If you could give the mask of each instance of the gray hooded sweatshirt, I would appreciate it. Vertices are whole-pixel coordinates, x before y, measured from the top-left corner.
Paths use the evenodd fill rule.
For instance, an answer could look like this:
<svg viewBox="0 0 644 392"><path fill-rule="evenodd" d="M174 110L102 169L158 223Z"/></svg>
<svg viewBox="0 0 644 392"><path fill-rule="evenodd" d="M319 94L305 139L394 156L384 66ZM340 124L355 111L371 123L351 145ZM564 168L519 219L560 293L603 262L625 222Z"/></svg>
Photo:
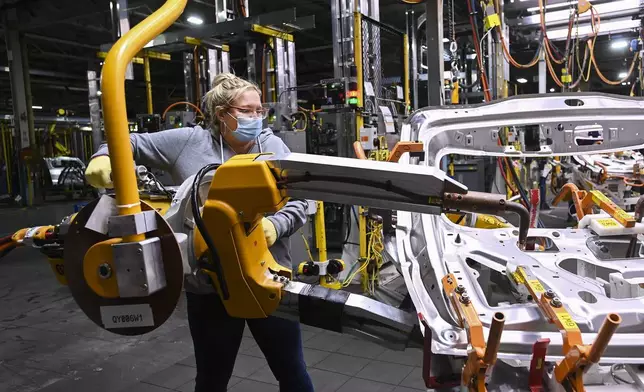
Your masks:
<svg viewBox="0 0 644 392"><path fill-rule="evenodd" d="M220 136L213 136L209 130L197 126L193 128L180 128L154 133L132 133L130 137L134 158L137 164L163 170L170 174L176 184L182 183L208 164L223 163L236 154L224 140L222 145ZM289 237L299 230L307 220L305 201L292 199L280 210L267 218L275 225L278 240L270 249L273 256L278 263L287 268L292 268ZM272 152L277 155L291 152L279 137L275 136L270 129L264 129L258 137L258 141L248 153ZM195 293L212 293L215 289L204 279L193 279L189 277L185 283L186 290ZM93 157L104 155L109 155L107 145L103 143Z"/></svg>

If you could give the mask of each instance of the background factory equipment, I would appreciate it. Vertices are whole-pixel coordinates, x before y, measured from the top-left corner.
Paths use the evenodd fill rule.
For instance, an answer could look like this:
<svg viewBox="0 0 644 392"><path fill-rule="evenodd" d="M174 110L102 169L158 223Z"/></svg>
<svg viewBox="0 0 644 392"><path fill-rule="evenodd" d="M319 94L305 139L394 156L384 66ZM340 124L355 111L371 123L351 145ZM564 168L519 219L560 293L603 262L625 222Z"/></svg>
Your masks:
<svg viewBox="0 0 644 392"><path fill-rule="evenodd" d="M105 65L117 42L166 3L185 3L182 14L125 60L126 133L155 133L178 128L211 126L204 99L218 73L233 73L256 84L268 114L262 122L296 154L278 158L273 164L291 172L291 182L271 165L276 181L261 186L307 200L309 221L290 238L293 261L293 282L275 273L272 280L285 284L280 294L288 316L302 320L305 359L317 391L413 391L461 386L468 389L576 390L593 387L644 390L643 356L628 348L631 341L642 341L641 272L644 195L644 166L641 109L644 42L641 0L169 0L0 0L0 343L0 391L194 391L195 363L183 296L168 321L148 334L121 333L86 316L88 304L77 305L78 285L66 271L87 243L78 240L97 222L93 210L122 190L93 189L84 174L93 154L114 130L106 126ZM145 235L180 244L181 236L169 236L175 206L193 203L165 171L135 166L140 199L157 212ZM252 336L245 332L229 391L278 391L278 385ZM129 244L134 236L110 232L109 236ZM320 318L305 306L325 306ZM515 265L515 254L535 262ZM176 304L167 302L161 306L168 315Z"/></svg>

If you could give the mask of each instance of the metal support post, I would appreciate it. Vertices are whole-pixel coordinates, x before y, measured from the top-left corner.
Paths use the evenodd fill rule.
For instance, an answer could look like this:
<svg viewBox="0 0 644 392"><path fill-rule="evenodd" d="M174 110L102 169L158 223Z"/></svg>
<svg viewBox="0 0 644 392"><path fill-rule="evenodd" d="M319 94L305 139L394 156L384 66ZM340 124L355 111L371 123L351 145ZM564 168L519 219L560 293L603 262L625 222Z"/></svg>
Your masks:
<svg viewBox="0 0 644 392"><path fill-rule="evenodd" d="M287 41L287 57L289 87L297 87L296 65L295 54L295 43L291 41ZM298 110L297 95L297 91L292 91L289 93L290 103L290 108L292 112L296 112Z"/></svg>
<svg viewBox="0 0 644 392"><path fill-rule="evenodd" d="M362 40L362 14L357 11L354 14L354 45L355 51L354 56L357 72L356 77L358 92L358 102L357 107L362 108L364 104L364 91L363 68L362 49L363 45ZM364 119L358 111L356 114L356 133L355 140L360 140L360 131L364 124Z"/></svg>
<svg viewBox="0 0 644 392"><path fill-rule="evenodd" d="M110 8L112 20L112 27L113 41L115 42L122 36L130 30L130 26L128 16L128 4L127 0L110 0ZM126 80L134 80L132 63L130 62L127 67L126 72Z"/></svg>
<svg viewBox="0 0 644 392"><path fill-rule="evenodd" d="M220 23L224 22L228 20L228 1L226 0L215 0L215 9L216 23Z"/></svg>
<svg viewBox="0 0 644 392"><path fill-rule="evenodd" d="M495 55L496 77L496 87L497 89L496 94L497 98L506 98L508 95L507 81L509 80L509 64L504 60L502 43L499 36L497 34L495 40L496 43L494 55ZM499 8L500 6L499 15L501 24L500 28L503 30L504 37L509 37L509 31L504 22L504 16L503 5L500 1ZM508 50L510 50L509 43L507 40L506 45L508 46Z"/></svg>
<svg viewBox="0 0 644 392"><path fill-rule="evenodd" d="M495 64L496 68L495 72L496 78L496 95L497 99L503 98L507 98L507 80L505 77L503 56L502 51L502 47L500 41L496 41L495 49L496 49L494 53L495 57Z"/></svg>
<svg viewBox="0 0 644 392"><path fill-rule="evenodd" d="M93 152L97 151L103 141L103 137L101 124L100 103L100 99L97 73L94 71L87 71L88 85L89 111L92 131L92 144Z"/></svg>
<svg viewBox="0 0 644 392"><path fill-rule="evenodd" d="M226 73L230 72L230 67L229 54L228 49L222 49L221 54L221 69L220 69L222 73Z"/></svg>
<svg viewBox="0 0 644 392"><path fill-rule="evenodd" d="M411 82L410 85L411 105L414 110L418 108L418 60L417 53L418 49L417 44L417 22L414 11L410 5L406 13L406 23L408 39L409 55L408 62L409 60L409 70Z"/></svg>
<svg viewBox="0 0 644 392"><path fill-rule="evenodd" d="M404 33L403 40L403 76L402 80L404 96L405 108L406 113L410 105L410 94L409 71L409 35Z"/></svg>
<svg viewBox="0 0 644 392"><path fill-rule="evenodd" d="M503 96L508 97L508 83L510 80L510 66L509 62L505 61L503 51L503 47L500 47L498 53L497 52L499 64L502 64L503 76L504 88L505 92ZM503 9L503 5L501 5L501 25L504 31L505 44L510 51L510 43L509 38L510 34L509 32L509 28L505 22Z"/></svg>
<svg viewBox="0 0 644 392"><path fill-rule="evenodd" d="M220 73L219 56L218 49L207 49L208 57L208 62L209 84L211 88L215 77Z"/></svg>
<svg viewBox="0 0 644 392"><path fill-rule="evenodd" d="M185 94L185 100L188 102L194 102L195 97L193 83L193 73L192 68L193 54L189 52L184 52L183 55L184 80Z"/></svg>
<svg viewBox="0 0 644 392"><path fill-rule="evenodd" d="M3 23L5 27L5 39L7 46L7 57L9 66L13 107L13 120L16 133L15 146L20 150L31 150L31 154L21 155L22 160L36 152L31 96L27 52L22 34L18 31L19 23L16 8L10 8L5 11ZM18 169L20 189L27 206L32 206L35 192L33 179L31 175L31 165L28 161L27 165L23 165ZM22 169L26 167L26 172Z"/></svg>
<svg viewBox="0 0 644 392"><path fill-rule="evenodd" d="M276 91L278 104L285 103L287 102L286 89L287 85L286 76L286 55L285 51L284 40L279 38L275 38L274 42L275 64L276 86Z"/></svg>
<svg viewBox="0 0 644 392"><path fill-rule="evenodd" d="M253 42L247 42L246 46L247 56L247 68L248 80L252 81L256 83L258 82L257 68L256 53L256 44Z"/></svg>
<svg viewBox="0 0 644 392"><path fill-rule="evenodd" d="M331 0L331 13L334 78L343 78L351 76L348 66L353 59L353 0ZM350 152L349 147L353 140L354 131L351 123L353 116L347 113L339 113L335 115L335 123L337 127L337 146L338 156L349 156Z"/></svg>
<svg viewBox="0 0 644 392"><path fill-rule="evenodd" d="M443 92L444 63L443 54L443 1L426 1L426 23L427 58L428 64L427 76L428 90L428 106L440 106L444 103Z"/></svg>
<svg viewBox="0 0 644 392"><path fill-rule="evenodd" d="M539 88L539 92L540 94L544 94L546 93L547 83L547 78L545 56L544 57L545 51L541 51L538 67Z"/></svg>
<svg viewBox="0 0 644 392"><path fill-rule="evenodd" d="M492 99L497 99L497 80L496 51L497 43L494 38L494 33L491 32L487 37L487 47L488 69L488 77L489 87L491 94Z"/></svg>

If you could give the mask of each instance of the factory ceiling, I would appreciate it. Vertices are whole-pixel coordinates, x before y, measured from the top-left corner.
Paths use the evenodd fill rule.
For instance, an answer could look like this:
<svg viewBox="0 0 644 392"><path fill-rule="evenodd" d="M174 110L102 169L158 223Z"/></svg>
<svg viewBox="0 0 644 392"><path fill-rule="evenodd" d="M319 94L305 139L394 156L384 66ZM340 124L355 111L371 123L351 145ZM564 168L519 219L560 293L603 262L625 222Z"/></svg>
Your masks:
<svg viewBox="0 0 644 392"><path fill-rule="evenodd" d="M30 69L34 105L43 106L42 114L52 114L60 105L81 115L87 115L87 70L99 70L101 60L96 55L101 45L111 43L114 39L109 1L105 0L0 0L0 10L17 7L21 30L25 33ZM329 0L310 0L306 1L288 0L250 0L251 15L255 15L292 8L296 8L298 16L315 15L315 29L294 33L296 43L298 82L304 84L333 76L333 60L330 17L331 9ZM159 110L183 97L183 73L180 53L174 53L171 61L152 61L151 65L155 110ZM600 67L608 77L615 79L630 60L629 52L611 50L610 42L615 36L600 36L596 54ZM536 47L535 28L513 26L511 30L511 49L518 61L527 62L533 57ZM130 115L145 111L145 87L142 67L134 65L134 81L127 82L128 110ZM189 15L199 15L206 24L215 22L213 0L191 0L184 14L170 30L193 28L186 20ZM405 11L411 7L396 0L380 0L381 21L401 30L405 30ZM9 113L11 109L11 96L3 29L0 41L0 72L0 99L0 113ZM459 37L459 45L472 46L468 37L471 33L465 0L454 0L453 9L455 34ZM132 0L127 3L131 26L139 22L162 4L162 0ZM506 16L514 21L528 17L527 8L536 6L536 0L522 2L506 0ZM536 92L537 86L533 81L537 73L536 68L511 72L511 80L524 77L530 82L516 87L524 92ZM402 49L398 43L389 41L383 36L383 64L399 61ZM245 73L245 52L242 46L231 45L231 65L240 76ZM589 85L593 90L623 92L628 86L607 87L592 77ZM444 29L448 32L450 3L445 0ZM414 5L416 16L423 13L424 5ZM632 32L618 34L629 39L637 35ZM565 0L551 0L549 4L561 3ZM563 50L564 42L557 42L558 46ZM387 73L387 67L383 65L383 72Z"/></svg>

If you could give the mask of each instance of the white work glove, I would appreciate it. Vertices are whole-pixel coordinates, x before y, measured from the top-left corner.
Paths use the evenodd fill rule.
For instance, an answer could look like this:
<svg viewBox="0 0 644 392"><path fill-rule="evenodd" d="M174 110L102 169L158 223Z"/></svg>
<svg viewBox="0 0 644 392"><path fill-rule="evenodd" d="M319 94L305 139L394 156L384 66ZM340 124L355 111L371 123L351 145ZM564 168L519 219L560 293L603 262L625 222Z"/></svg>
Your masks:
<svg viewBox="0 0 644 392"><path fill-rule="evenodd" d="M113 185L111 177L112 170L109 156L98 156L90 161L85 172L85 178L90 185L96 188L113 188Z"/></svg>

